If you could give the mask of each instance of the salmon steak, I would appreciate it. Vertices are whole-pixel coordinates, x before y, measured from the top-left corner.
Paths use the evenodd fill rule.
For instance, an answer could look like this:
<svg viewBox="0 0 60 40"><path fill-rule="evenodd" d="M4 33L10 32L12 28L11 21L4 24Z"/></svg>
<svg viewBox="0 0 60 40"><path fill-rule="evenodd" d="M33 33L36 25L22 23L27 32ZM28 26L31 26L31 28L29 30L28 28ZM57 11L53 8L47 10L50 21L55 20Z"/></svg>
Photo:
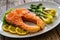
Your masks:
<svg viewBox="0 0 60 40"><path fill-rule="evenodd" d="M29 32L36 32L44 28L44 22L37 16L32 12L31 13L28 9L24 8L15 8L17 9L13 10L6 15L6 18L5 18L8 23L13 25L18 26L23 29ZM31 26L26 24L25 22L24 24L24 21L28 21L36 24L35 26Z"/></svg>

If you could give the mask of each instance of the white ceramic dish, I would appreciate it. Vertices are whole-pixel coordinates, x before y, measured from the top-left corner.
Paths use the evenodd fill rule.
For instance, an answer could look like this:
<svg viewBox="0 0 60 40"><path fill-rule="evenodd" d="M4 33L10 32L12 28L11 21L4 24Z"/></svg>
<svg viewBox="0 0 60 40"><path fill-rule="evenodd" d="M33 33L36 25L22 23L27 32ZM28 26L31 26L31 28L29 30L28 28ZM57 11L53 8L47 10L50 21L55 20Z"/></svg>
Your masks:
<svg viewBox="0 0 60 40"><path fill-rule="evenodd" d="M45 2L47 1L43 2L39 1L40 2L32 2L21 5L20 5L16 7L13 8L19 8L24 7L25 8L29 8L31 4L37 4L42 3L44 7L49 8L55 8L57 11L56 16L57 16L53 23L51 24L46 26L43 30L33 34L29 34L22 36L20 36L8 33L2 30L2 19L1 21L3 14L3 12L0 16L0 21L1 19L0 24L0 34L1 34L8 37L17 38L23 38L35 36L40 35L56 27L56 24L57 26L60 22L60 7L57 3L53 2Z"/></svg>

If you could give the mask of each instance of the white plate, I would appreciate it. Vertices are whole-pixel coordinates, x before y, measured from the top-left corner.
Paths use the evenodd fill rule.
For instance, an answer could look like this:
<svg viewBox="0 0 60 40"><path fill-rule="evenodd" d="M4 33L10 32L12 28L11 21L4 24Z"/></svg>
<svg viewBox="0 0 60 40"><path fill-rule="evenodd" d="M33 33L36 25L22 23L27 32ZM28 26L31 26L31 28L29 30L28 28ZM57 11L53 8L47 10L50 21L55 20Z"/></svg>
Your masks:
<svg viewBox="0 0 60 40"><path fill-rule="evenodd" d="M3 31L2 28L2 21L0 21L0 34L1 34L8 37L17 38L23 38L35 36L40 35L56 27L56 24L57 26L60 22L60 7L57 3L53 2L45 2L47 1L43 2L39 1L40 2L32 2L21 5L20 5L16 7L13 8L19 8L24 7L25 8L29 8L31 4L37 4L42 3L44 7L49 8L55 8L57 11L56 16L57 16L55 20L52 24L46 26L43 30L33 34L29 34L22 36L20 36L8 33ZM1 19L3 15L3 12L0 18Z"/></svg>

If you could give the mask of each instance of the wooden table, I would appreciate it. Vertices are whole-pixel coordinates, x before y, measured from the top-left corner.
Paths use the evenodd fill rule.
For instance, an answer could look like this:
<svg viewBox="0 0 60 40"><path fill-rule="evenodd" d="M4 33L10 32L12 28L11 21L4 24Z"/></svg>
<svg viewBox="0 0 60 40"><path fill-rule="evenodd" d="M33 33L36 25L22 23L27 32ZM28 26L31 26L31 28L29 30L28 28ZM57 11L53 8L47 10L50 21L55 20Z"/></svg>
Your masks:
<svg viewBox="0 0 60 40"><path fill-rule="evenodd" d="M14 38L10 38L0 35L0 40L60 40L60 24L58 25L57 26L57 27L53 29L48 32L41 35L29 38L19 39L21 38L18 39ZM35 1L43 1L41 0L18 0L14 2L12 1L14 0L0 0L0 11L1 9L0 14L1 12L3 13L4 12L11 7L20 5L28 2ZM55 2L59 3L59 0L55 1L57 0L54 0ZM49 0L48 0L46 1L51 1ZM46 0L42 0L44 1ZM50 0L52 1L54 1L52 0ZM4 11L2 11L2 10L3 10Z"/></svg>

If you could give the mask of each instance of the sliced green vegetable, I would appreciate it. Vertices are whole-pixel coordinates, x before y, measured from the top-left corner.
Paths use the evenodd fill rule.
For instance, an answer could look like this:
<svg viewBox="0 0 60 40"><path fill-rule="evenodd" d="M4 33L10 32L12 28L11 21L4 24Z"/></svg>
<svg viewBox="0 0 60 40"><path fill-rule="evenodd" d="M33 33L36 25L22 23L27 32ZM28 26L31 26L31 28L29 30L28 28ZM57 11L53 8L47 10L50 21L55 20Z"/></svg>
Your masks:
<svg viewBox="0 0 60 40"><path fill-rule="evenodd" d="M37 5L31 4L30 9L27 9L32 12L33 12L42 19L45 23L50 24L52 22L53 22L54 17L56 14L56 10L54 9L45 10L45 6L44 8L43 5L41 3Z"/></svg>
<svg viewBox="0 0 60 40"><path fill-rule="evenodd" d="M33 4L31 4L30 8L35 9L37 8L37 6Z"/></svg>
<svg viewBox="0 0 60 40"><path fill-rule="evenodd" d="M48 13L54 17L56 16L56 10L54 9L50 9L51 11L52 12Z"/></svg>
<svg viewBox="0 0 60 40"><path fill-rule="evenodd" d="M44 16L39 17L46 23L49 24L53 22L53 18L50 17L46 18L42 17Z"/></svg>

